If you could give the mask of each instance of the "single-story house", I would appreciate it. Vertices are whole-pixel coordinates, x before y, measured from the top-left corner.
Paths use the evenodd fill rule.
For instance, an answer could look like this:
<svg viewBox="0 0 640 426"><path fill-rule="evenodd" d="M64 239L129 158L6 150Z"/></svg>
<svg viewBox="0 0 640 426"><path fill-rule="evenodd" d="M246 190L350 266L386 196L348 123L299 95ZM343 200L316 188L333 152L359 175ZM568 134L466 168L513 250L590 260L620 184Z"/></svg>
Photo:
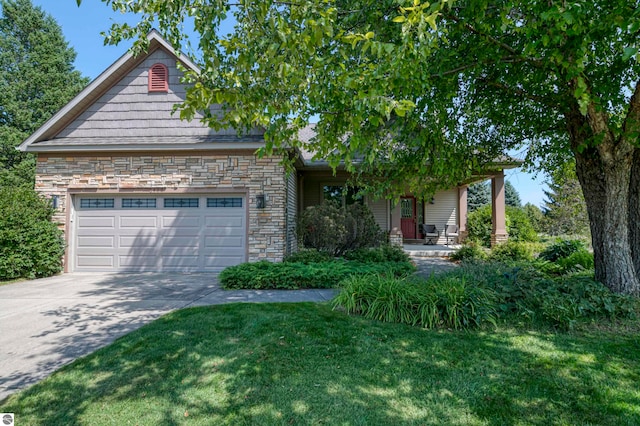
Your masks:
<svg viewBox="0 0 640 426"><path fill-rule="evenodd" d="M278 155L258 158L254 152L264 144L263 133L259 128L240 138L233 130L213 131L196 119L188 123L171 112L174 105L183 101L186 94L177 64L197 70L196 66L188 57L179 54L153 30L148 36L150 43L147 53L136 56L125 54L91 83L77 96L20 145L19 149L37 154L36 190L51 199L56 209L55 219L63 230L67 243L64 271L215 271L241 262L262 260L279 261L296 249L296 218L302 210L339 194L348 177L344 172L335 173L325 164L302 154L295 173L287 173ZM424 202L407 193L396 205L387 200L365 199L381 228L388 231L394 242L421 239L420 223L435 223L441 230L447 224L457 224L463 237L466 229L466 184L436 194L431 201ZM485 176L492 178L494 213L494 241L506 240L504 212L504 169L515 165L504 163ZM313 129L308 127L300 138L311 138Z"/></svg>

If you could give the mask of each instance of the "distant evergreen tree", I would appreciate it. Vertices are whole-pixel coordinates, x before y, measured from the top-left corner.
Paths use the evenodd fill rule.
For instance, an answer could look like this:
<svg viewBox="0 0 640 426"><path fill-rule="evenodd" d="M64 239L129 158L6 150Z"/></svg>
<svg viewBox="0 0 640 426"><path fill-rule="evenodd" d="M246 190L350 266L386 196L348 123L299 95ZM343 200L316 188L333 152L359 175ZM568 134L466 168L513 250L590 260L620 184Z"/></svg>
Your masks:
<svg viewBox="0 0 640 426"><path fill-rule="evenodd" d="M491 190L489 185L486 181L472 184L468 188L467 197L467 201L468 211L472 212L476 210L484 205L491 203Z"/></svg>
<svg viewBox="0 0 640 426"><path fill-rule="evenodd" d="M473 184L468 187L467 199L468 211L472 212L485 205L491 203L491 188L489 183L487 181ZM513 185L509 181L505 181L505 204L512 207L521 208L521 200L519 194Z"/></svg>
<svg viewBox="0 0 640 426"><path fill-rule="evenodd" d="M519 208L522 206L520 197L518 192L513 185L509 181L505 181L505 204L508 206Z"/></svg>
<svg viewBox="0 0 640 426"><path fill-rule="evenodd" d="M30 0L0 0L0 186L33 185L35 162L33 156L14 150L17 146L62 107L86 85L88 80L74 69L75 51L68 46L61 29L54 19L40 8L34 6Z"/></svg>
<svg viewBox="0 0 640 426"><path fill-rule="evenodd" d="M553 173L547 183L549 187L549 191L543 191L546 197L544 209L547 232L552 235L560 235L564 234L575 235L587 235L589 232L589 221L584 198L575 170L575 165L572 161L565 164Z"/></svg>
<svg viewBox="0 0 640 426"><path fill-rule="evenodd" d="M526 203L522 209L528 217L531 224L537 233L545 232L545 218L543 213L541 209L531 203Z"/></svg>

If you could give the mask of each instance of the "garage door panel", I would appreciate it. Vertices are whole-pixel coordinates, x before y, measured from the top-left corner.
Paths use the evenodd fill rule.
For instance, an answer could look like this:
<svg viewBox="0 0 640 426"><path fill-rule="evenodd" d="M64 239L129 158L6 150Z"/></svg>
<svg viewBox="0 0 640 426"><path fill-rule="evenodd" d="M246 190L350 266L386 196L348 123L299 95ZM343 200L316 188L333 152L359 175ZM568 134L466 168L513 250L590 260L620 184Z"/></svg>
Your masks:
<svg viewBox="0 0 640 426"><path fill-rule="evenodd" d="M226 228L206 228L204 233L205 237L245 237L245 232L243 228Z"/></svg>
<svg viewBox="0 0 640 426"><path fill-rule="evenodd" d="M115 237L110 235L106 236L79 236L77 240L77 248L104 248L111 249L115 248Z"/></svg>
<svg viewBox="0 0 640 426"><path fill-rule="evenodd" d="M81 267L90 268L105 268L103 267L114 268L114 255L79 255L77 258L77 266Z"/></svg>
<svg viewBox="0 0 640 426"><path fill-rule="evenodd" d="M121 229L129 228L142 229L146 229L150 228L153 229L157 228L157 216L120 216L119 225Z"/></svg>
<svg viewBox="0 0 640 426"><path fill-rule="evenodd" d="M125 268L140 268L152 270L157 270L158 266L158 258L155 254L153 255L122 255L118 256L119 263L120 267Z"/></svg>
<svg viewBox="0 0 640 426"><path fill-rule="evenodd" d="M243 247L244 238L240 236L238 237L205 237L205 248L213 248L226 247L230 248Z"/></svg>
<svg viewBox="0 0 640 426"><path fill-rule="evenodd" d="M94 228L115 229L115 223L116 225L115 217L101 216L91 216L87 217L78 217L78 227L82 229L85 228Z"/></svg>
<svg viewBox="0 0 640 426"><path fill-rule="evenodd" d="M175 236L171 237L162 237L162 248L188 248L197 249L200 245L199 239L188 236L180 237Z"/></svg>
<svg viewBox="0 0 640 426"><path fill-rule="evenodd" d="M226 216L228 215L220 216L208 215L205 219L205 226L208 228L218 228L222 227L239 228L243 228L244 224L244 218L240 217Z"/></svg>
<svg viewBox="0 0 640 426"><path fill-rule="evenodd" d="M166 215L162 217L162 224L163 228L195 228L200 229L202 224L202 218L198 216L166 216Z"/></svg>
<svg viewBox="0 0 640 426"><path fill-rule="evenodd" d="M119 247L124 248L153 248L157 246L158 238L154 235L144 235L142 236L139 235L135 236L119 236Z"/></svg>

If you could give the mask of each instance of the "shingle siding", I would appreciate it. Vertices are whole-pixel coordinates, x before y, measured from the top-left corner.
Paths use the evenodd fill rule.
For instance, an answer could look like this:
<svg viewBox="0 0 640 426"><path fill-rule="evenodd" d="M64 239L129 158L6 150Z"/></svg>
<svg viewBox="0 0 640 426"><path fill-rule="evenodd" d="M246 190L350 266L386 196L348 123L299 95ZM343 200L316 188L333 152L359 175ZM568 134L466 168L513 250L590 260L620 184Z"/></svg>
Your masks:
<svg viewBox="0 0 640 426"><path fill-rule="evenodd" d="M55 138L107 138L161 136L205 136L214 134L219 135L235 135L236 133L232 128L215 132L200 122L202 116L198 115L190 122L181 120L178 112L172 114L174 105L183 103L186 93L185 86L180 83L181 74L176 65L176 57L159 47L120 81L100 97L62 131ZM169 92L148 92L148 75L150 67L157 62L167 66L169 73ZM219 110L219 106L213 106L212 111ZM259 134L260 130L256 129L251 134Z"/></svg>

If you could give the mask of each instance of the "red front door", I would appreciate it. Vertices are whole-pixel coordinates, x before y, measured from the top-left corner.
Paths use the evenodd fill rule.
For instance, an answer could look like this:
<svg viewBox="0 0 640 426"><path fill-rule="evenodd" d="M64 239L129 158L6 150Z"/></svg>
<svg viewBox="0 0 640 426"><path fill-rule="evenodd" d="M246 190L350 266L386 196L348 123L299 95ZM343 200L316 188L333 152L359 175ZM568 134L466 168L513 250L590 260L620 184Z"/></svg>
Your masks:
<svg viewBox="0 0 640 426"><path fill-rule="evenodd" d="M401 217L401 229L403 234L403 238L408 239L416 239L416 201L415 197L410 196L400 197Z"/></svg>

